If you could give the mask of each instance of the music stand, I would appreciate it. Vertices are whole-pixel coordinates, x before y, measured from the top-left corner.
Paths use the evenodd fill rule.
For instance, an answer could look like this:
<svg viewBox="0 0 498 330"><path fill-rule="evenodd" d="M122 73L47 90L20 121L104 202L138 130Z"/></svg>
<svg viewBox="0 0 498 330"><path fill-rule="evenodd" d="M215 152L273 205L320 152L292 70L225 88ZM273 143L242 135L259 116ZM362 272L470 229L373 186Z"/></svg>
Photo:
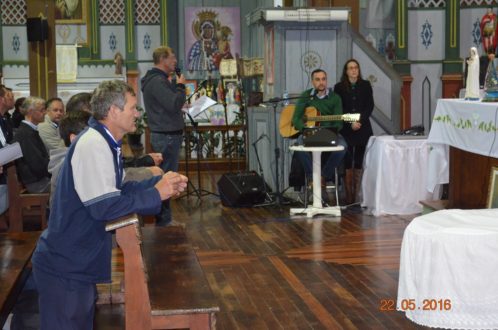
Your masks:
<svg viewBox="0 0 498 330"><path fill-rule="evenodd" d="M196 194L199 201L202 201L202 197L209 195L220 196L213 192L203 189L201 185L200 166L200 156L202 155L201 144L200 146L201 141L200 134L198 130L198 125L199 123L195 121L190 113L189 109L187 109L186 114L189 119L190 123L192 127L192 132L197 135L196 151L197 157L196 156L197 174L197 181L198 185L196 189L192 184L195 195ZM207 102L204 107L200 104L198 104L200 108L193 113L195 117L202 113L208 108L214 104L217 104L212 99L208 98ZM189 155L185 154L186 164L187 169L188 167L188 161ZM192 95L186 100L188 101L198 90L197 88ZM187 146L190 142L190 138L187 138ZM187 192L186 196L189 197L189 192ZM188 177L188 169L186 173Z"/></svg>
<svg viewBox="0 0 498 330"><path fill-rule="evenodd" d="M199 201L201 198L201 196L199 191L193 184L189 179L188 181L186 192L186 194L179 197L177 198L180 199L186 197L188 198L190 194L189 187L190 186L196 195ZM191 141L187 138L186 144L185 155L185 169L186 175L188 178L189 170L189 157L187 154L187 144ZM200 89L200 88L204 86L205 81L202 81L196 88L186 99L185 104L189 104L189 103L191 99Z"/></svg>

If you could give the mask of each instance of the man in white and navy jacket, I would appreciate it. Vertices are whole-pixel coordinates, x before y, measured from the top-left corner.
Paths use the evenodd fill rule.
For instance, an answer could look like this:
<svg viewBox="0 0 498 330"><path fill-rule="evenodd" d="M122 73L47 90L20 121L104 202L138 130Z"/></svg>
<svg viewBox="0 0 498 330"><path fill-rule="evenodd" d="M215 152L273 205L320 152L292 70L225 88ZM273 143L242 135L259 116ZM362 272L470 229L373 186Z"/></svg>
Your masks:
<svg viewBox="0 0 498 330"><path fill-rule="evenodd" d="M157 176L145 181L123 183L123 162L121 154L121 140L125 134L135 130L135 121L139 114L136 109L136 98L133 89L124 82L115 80L101 83L92 96L91 105L93 116L89 122L89 127L81 133L71 145L59 174L58 183L49 220L48 228L42 233L33 256L33 274L39 294L40 319L41 329L92 329L96 295L95 284L111 281L111 234L105 231L106 222L131 213L148 214L155 214L160 211L162 201L178 194L186 188L187 178L177 173L169 172L162 176Z"/></svg>

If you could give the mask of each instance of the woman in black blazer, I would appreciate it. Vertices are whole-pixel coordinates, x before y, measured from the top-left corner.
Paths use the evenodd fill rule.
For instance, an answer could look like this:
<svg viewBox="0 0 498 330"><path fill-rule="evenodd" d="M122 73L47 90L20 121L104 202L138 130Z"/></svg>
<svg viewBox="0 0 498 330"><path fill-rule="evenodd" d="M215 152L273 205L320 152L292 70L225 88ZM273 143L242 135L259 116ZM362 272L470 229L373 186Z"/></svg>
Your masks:
<svg viewBox="0 0 498 330"><path fill-rule="evenodd" d="M348 149L344 159L346 174L345 179L346 203L350 204L356 201L358 191L361 178L362 165L365 151L369 138L373 133L370 121L370 116L373 110L374 105L372 89L370 82L362 78L360 66L357 60L351 59L345 63L340 81L335 85L334 90L342 99L343 113L360 113L360 122L344 123L343 128L340 132L346 140L348 145Z"/></svg>

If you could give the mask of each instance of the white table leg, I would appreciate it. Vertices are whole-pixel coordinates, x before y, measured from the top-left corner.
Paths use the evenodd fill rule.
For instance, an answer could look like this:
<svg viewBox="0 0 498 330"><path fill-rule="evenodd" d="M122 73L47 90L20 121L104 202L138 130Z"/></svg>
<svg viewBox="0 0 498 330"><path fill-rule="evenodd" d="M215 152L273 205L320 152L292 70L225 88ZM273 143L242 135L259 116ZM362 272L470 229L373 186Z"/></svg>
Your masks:
<svg viewBox="0 0 498 330"><path fill-rule="evenodd" d="M313 206L306 208L290 208L290 215L305 213L309 219L310 218L318 214L326 214L334 216L341 216L341 211L339 206L329 207L324 208L322 203L321 184L321 151L312 151L313 163Z"/></svg>
<svg viewBox="0 0 498 330"><path fill-rule="evenodd" d="M321 151L312 151L313 173L313 207L322 208L322 201L321 178Z"/></svg>

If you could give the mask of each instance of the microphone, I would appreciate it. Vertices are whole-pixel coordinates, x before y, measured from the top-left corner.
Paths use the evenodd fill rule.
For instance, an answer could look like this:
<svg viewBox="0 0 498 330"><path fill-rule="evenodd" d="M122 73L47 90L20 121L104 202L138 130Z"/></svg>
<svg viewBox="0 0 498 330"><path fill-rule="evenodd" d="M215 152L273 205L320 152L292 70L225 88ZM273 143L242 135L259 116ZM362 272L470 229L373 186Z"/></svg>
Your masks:
<svg viewBox="0 0 498 330"><path fill-rule="evenodd" d="M175 67L175 69L174 69L177 76L178 77L182 76L181 75L181 69L179 67Z"/></svg>
<svg viewBox="0 0 498 330"><path fill-rule="evenodd" d="M208 81L207 79L205 80L203 80L199 85L199 86L204 87L205 87Z"/></svg>

